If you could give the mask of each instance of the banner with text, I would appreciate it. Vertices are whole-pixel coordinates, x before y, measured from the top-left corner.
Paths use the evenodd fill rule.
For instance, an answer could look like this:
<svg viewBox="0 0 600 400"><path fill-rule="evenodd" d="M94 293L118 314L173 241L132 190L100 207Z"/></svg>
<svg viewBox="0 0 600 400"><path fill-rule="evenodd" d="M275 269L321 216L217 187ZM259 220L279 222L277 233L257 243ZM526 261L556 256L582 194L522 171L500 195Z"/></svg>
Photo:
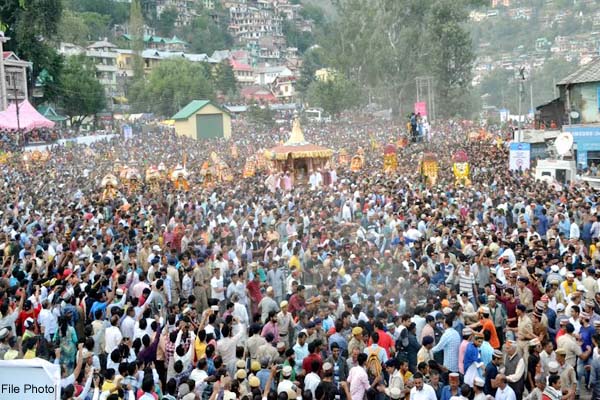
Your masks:
<svg viewBox="0 0 600 400"><path fill-rule="evenodd" d="M509 151L509 170L526 170L530 169L531 144L527 143L522 143L514 142L510 144Z"/></svg>
<svg viewBox="0 0 600 400"><path fill-rule="evenodd" d="M16 399L29 400L58 400L61 398L60 391L60 367L45 360L37 358L24 360L21 359L8 361L4 360L0 360L0 400L12 400Z"/></svg>

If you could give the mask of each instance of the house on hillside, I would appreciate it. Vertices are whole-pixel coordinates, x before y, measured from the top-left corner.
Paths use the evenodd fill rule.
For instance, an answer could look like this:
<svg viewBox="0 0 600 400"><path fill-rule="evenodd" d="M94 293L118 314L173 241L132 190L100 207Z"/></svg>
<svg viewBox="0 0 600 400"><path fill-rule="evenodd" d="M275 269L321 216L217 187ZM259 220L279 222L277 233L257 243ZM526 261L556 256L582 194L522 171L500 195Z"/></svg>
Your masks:
<svg viewBox="0 0 600 400"><path fill-rule="evenodd" d="M230 59L229 62L233 70L233 72L237 82L242 86L246 86L253 85L255 81L255 77L253 68L249 65L238 61L234 59Z"/></svg>

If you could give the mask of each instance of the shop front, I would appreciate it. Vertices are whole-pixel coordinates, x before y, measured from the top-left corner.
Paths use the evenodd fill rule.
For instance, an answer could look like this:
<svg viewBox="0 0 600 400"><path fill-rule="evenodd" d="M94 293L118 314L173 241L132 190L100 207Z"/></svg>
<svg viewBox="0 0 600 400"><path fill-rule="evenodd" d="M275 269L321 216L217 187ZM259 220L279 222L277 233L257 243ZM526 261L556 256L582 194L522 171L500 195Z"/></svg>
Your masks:
<svg viewBox="0 0 600 400"><path fill-rule="evenodd" d="M598 165L600 164L600 125L566 125L562 127L564 132L568 132L572 134L576 151L577 167L580 168L584 167L585 168L593 164Z"/></svg>

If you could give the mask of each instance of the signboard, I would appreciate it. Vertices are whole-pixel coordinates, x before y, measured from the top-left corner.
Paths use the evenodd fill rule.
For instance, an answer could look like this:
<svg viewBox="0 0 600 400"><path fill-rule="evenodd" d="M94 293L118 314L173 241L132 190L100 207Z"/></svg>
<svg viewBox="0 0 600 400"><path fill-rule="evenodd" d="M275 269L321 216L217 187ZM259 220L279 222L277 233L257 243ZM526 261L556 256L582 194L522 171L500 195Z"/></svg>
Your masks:
<svg viewBox="0 0 600 400"><path fill-rule="evenodd" d="M415 103L414 104L414 110L415 114L421 114L421 116L427 116L427 107L426 102L417 102Z"/></svg>
<svg viewBox="0 0 600 400"><path fill-rule="evenodd" d="M588 151L600 151L600 127L591 125L572 125L570 126L563 126L563 131L571 133L577 148L577 167L586 167L588 164Z"/></svg>
<svg viewBox="0 0 600 400"><path fill-rule="evenodd" d="M509 151L509 170L526 170L530 169L530 165L531 145L528 143L522 143L514 142L510 144Z"/></svg>
<svg viewBox="0 0 600 400"><path fill-rule="evenodd" d="M499 112L500 117L500 121L503 122L503 123L508 121L510 112L508 109L500 109Z"/></svg>
<svg viewBox="0 0 600 400"><path fill-rule="evenodd" d="M127 140L132 138L133 137L132 128L130 125L124 125L122 128L123 134L125 139Z"/></svg>
<svg viewBox="0 0 600 400"><path fill-rule="evenodd" d="M16 399L39 400L60 400L60 367L45 360L34 358L36 359L0 361L0 400L12 400Z"/></svg>

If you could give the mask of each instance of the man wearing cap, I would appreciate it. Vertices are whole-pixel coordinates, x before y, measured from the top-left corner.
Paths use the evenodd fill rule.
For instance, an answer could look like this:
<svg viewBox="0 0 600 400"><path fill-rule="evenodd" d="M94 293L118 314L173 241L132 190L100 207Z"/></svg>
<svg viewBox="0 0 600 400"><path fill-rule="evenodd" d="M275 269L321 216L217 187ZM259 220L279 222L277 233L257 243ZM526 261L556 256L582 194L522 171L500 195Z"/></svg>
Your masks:
<svg viewBox="0 0 600 400"><path fill-rule="evenodd" d="M514 341L507 341L505 345L505 352L506 354L504 360L505 371L504 372L506 380L515 393L523 393L526 374L526 367L527 365L520 353L518 352L517 345Z"/></svg>
<svg viewBox="0 0 600 400"><path fill-rule="evenodd" d="M487 395L495 396L496 391L496 387L492 383L495 379L499 372L499 368L503 362L504 356L503 352L500 350L494 350L492 360L485 368L484 379L485 377L485 383L484 390Z"/></svg>
<svg viewBox="0 0 600 400"><path fill-rule="evenodd" d="M469 326L476 331L479 327L482 333L486 331L490 332L490 342L491 346L495 349L500 348L500 341L499 341L494 323L490 318L490 308L485 306L479 307L479 313L480 317L480 321Z"/></svg>
<svg viewBox="0 0 600 400"><path fill-rule="evenodd" d="M512 328L516 333L517 339L517 343L519 351L524 360L527 364L528 350L529 340L530 340L536 337L533 331L533 325L531 320L526 312L526 307L522 304L517 305L517 315L518 321L517 328Z"/></svg>
<svg viewBox="0 0 600 400"><path fill-rule="evenodd" d="M473 340L469 342L466 349L463 363L465 364L463 368L465 372L464 379L465 383L472 387L474 378L480 376L482 371L481 370L484 366L481 361L480 354L479 350L484 339L483 334L476 332L473 336Z"/></svg>
<svg viewBox="0 0 600 400"><path fill-rule="evenodd" d="M588 348L593 349L594 345L592 339L595 333L595 329L590 323L590 315L586 312L582 312L580 315L581 326L579 332L579 342L583 351ZM589 370L591 363L592 359L591 354L585 360L583 357L579 357L577 361L577 374L580 379L584 376L586 385L589 383Z"/></svg>
<svg viewBox="0 0 600 400"><path fill-rule="evenodd" d="M574 334L574 327L571 323L567 323L565 327L565 334L561 335L557 340L557 347L562 349L565 353L565 362L575 369L577 357L581 357L587 359L591 353L592 349L589 345L583 352L581 345L575 337Z"/></svg>
<svg viewBox="0 0 600 400"><path fill-rule="evenodd" d="M459 367L459 372L463 375L465 374L464 363L464 357L468 346L471 341L471 337L473 334L472 328L467 327L462 330L462 340L459 349L458 360L459 364L458 369Z"/></svg>
<svg viewBox="0 0 600 400"><path fill-rule="evenodd" d="M461 396L460 380L460 376L457 372L453 372L448 375L448 385L445 385L442 389L440 399L444 400L448 400L456 396Z"/></svg>
<svg viewBox="0 0 600 400"><path fill-rule="evenodd" d="M353 328L352 329L352 337L349 342L348 345L348 351L351 355L354 348L358 348L361 353L363 352L365 348L365 344L363 340L363 330L361 327L357 326Z"/></svg>
<svg viewBox="0 0 600 400"><path fill-rule="evenodd" d="M564 281L559 285L561 293L564 299L568 299L569 298L571 294L575 293L576 289L575 275L571 272L566 273L566 281Z"/></svg>
<svg viewBox="0 0 600 400"><path fill-rule="evenodd" d="M288 392L290 390L295 390L296 386L294 384L291 380L292 370L292 366L287 365L282 368L281 376L282 378L277 386L277 393L278 395L284 392Z"/></svg>
<svg viewBox="0 0 600 400"><path fill-rule="evenodd" d="M279 335L279 340L283 342L289 347L291 340L290 333L294 331L295 325L291 313L288 312L288 303L285 299L279 303L280 310L277 314L277 323Z"/></svg>
<svg viewBox="0 0 600 400"><path fill-rule="evenodd" d="M566 390L566 398L570 400L574 400L577 389L577 380L574 368L566 359L568 351L560 347L556 351L556 360L559 365L559 372L561 383L561 389L564 393Z"/></svg>
<svg viewBox="0 0 600 400"><path fill-rule="evenodd" d="M484 391L484 388L485 382L482 378L478 377L477 376L474 380L473 385L474 395L473 400L486 400L486 395ZM539 399L530 399L533 400L541 400L541 398Z"/></svg>

